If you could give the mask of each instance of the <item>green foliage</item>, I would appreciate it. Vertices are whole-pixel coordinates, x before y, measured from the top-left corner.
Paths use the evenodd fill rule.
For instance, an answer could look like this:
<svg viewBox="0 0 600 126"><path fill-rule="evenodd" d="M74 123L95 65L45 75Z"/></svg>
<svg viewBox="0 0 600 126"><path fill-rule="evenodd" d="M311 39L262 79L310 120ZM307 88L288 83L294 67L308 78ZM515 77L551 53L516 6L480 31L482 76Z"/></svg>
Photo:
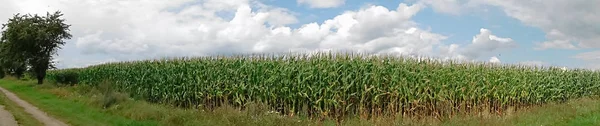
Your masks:
<svg viewBox="0 0 600 126"><path fill-rule="evenodd" d="M6 75L5 69L0 65L0 79L5 77Z"/></svg>
<svg viewBox="0 0 600 126"><path fill-rule="evenodd" d="M73 69L68 69L60 70L60 72L53 71L49 71L47 75L46 75L48 80L56 83L61 84L74 85L78 83L79 77L79 70L81 69L75 68L71 68Z"/></svg>
<svg viewBox="0 0 600 126"><path fill-rule="evenodd" d="M3 52L2 53L1 55L4 57L0 58L0 66L2 66L2 71L3 71L7 74L15 77L19 79L23 77L26 71L26 67L25 63L21 62L22 61L16 60L10 61L11 58L6 58L10 56L5 55ZM0 44L0 46L3 45L5 44ZM0 49L0 51L2 51L4 50Z"/></svg>
<svg viewBox="0 0 600 126"><path fill-rule="evenodd" d="M271 56L262 55L221 57L209 57L153 60L113 63L92 66L79 70L79 84L97 85L104 80L111 80L119 91L128 92L131 96L153 102L170 103L181 106L200 106L211 108L228 105L243 109L249 102L266 103L273 111L287 115L305 115L313 117L343 117L347 115L358 115L364 118L382 115L400 115L441 116L472 112L501 113L510 107L519 108L525 106L564 101L569 99L600 95L600 73L586 70L563 70L555 68L495 65L482 63L462 63L383 56L370 56L351 54L319 54L315 55L293 55ZM60 73L65 71L59 70L51 72Z"/></svg>
<svg viewBox="0 0 600 126"><path fill-rule="evenodd" d="M7 21L9 22L3 25L2 38L0 38L1 43L0 48L0 52L2 59L2 65L8 68L14 74L18 77L22 75L24 71L32 70L39 84L42 83L47 70L54 67L52 61L52 56L56 55L57 50L66 43L62 39L70 39L72 34L68 33L70 25L64 24L64 19L59 19L63 14L58 11L52 14L48 13L44 16L25 14L26 15L17 14L12 18Z"/></svg>

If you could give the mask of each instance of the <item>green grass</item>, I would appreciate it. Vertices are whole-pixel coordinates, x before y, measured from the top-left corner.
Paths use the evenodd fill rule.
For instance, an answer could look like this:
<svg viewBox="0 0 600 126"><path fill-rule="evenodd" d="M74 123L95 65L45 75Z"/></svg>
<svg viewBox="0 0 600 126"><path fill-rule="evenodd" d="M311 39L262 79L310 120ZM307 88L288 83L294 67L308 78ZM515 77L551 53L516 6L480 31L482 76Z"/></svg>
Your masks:
<svg viewBox="0 0 600 126"><path fill-rule="evenodd" d="M564 103L551 103L539 106L536 106L516 111L504 116L478 117L470 116L455 118L448 120L441 124L446 125L466 126L475 125L495 125L502 126L509 125L524 126L539 125L578 126L587 126L600 125L600 99L594 98L583 98L579 99L571 100Z"/></svg>
<svg viewBox="0 0 600 126"><path fill-rule="evenodd" d="M21 107L17 104L13 102L4 95L5 94L0 92L0 105L3 105L7 111L11 113L14 117L20 126L39 126L43 124L34 118Z"/></svg>
<svg viewBox="0 0 600 126"><path fill-rule="evenodd" d="M330 126L336 125L336 121L329 119L310 119L303 117L294 117L284 116L274 113L269 113L270 110L263 104L249 104L247 109L241 111L235 107L225 106L219 107L211 111L181 108L168 105L149 103L145 101L139 101L128 99L121 101L110 107L103 109L102 102L103 102L102 89L95 88L88 86L59 87L49 84L39 85L35 85L33 81L19 81L8 79L4 79L0 81L0 86L4 87L20 96L23 99L35 105L41 109L62 120L66 120L73 125L134 125L138 124L143 125L162 125L183 126L192 125L215 126L272 126L287 125L291 126L322 125ZM369 121L358 118L350 117L342 125L394 125L399 122L394 118L382 118L378 120ZM120 118L120 120L108 119L109 117ZM139 123L139 120L152 123ZM41 97L39 98L29 99L32 97ZM119 94L114 97L120 97Z"/></svg>
<svg viewBox="0 0 600 126"><path fill-rule="evenodd" d="M19 81L8 79L1 79L0 85L8 90L12 91L20 97L57 118L73 125L171 125L175 126L188 125L224 126L235 125L264 126L293 125L311 125L336 124L332 121L310 121L309 119L297 117L286 117L275 114L269 114L267 109L260 109L252 111L241 111L233 107L222 106L210 112L196 109L186 109L160 104L154 104L143 101L138 101L127 98L118 98L124 96L119 93L113 94L118 99L116 104L106 108L103 107L104 97L101 89L92 88L88 86L58 87L50 84L37 85L32 81Z"/></svg>
<svg viewBox="0 0 600 126"><path fill-rule="evenodd" d="M234 107L220 107L211 112L192 109L184 109L161 104L155 104L126 98L103 110L101 90L87 86L59 87L47 84L36 87L35 82L8 80L0 80L0 86L4 87L43 110L60 119L75 125L187 125L208 125L212 126L229 125L256 126L295 125L336 125L335 121L282 116L277 114L269 114L264 112L269 110L262 105L249 105L252 110L241 111ZM440 120L429 117L421 119L406 119L396 118L392 116L375 118L371 120L365 120L355 116L347 118L340 124L354 126L385 125L437 125L460 126L483 125L515 125L519 126L540 125L560 125L575 126L600 125L600 100L595 98L581 98L561 103L551 103L539 106L535 106L505 113L502 117L494 114L470 115L458 115L454 117Z"/></svg>
<svg viewBox="0 0 600 126"><path fill-rule="evenodd" d="M56 118L69 124L74 125L134 125L132 126L138 125L142 126L157 125L156 121L138 121L130 119L120 116L110 114L105 112L101 109L92 107L76 100L72 100L61 98L56 95L39 89L42 87L36 87L33 81L24 82L2 79L0 81L0 85L6 89L14 93L22 99L28 101L28 102Z"/></svg>

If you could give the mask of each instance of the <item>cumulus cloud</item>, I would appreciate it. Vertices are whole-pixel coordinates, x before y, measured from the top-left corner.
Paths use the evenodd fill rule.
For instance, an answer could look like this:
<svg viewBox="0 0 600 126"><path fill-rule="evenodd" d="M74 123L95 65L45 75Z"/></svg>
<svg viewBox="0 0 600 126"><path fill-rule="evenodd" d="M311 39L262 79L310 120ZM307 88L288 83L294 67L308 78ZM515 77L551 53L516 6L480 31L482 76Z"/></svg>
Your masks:
<svg viewBox="0 0 600 126"><path fill-rule="evenodd" d="M297 0L297 3L302 5L305 4L312 8L331 8L340 6L344 4L345 2L345 0Z"/></svg>
<svg viewBox="0 0 600 126"><path fill-rule="evenodd" d="M596 5L600 5L600 1L594 0L546 0L542 1L538 0L531 0L527 1L517 0L470 0L470 5L489 5L499 7L509 16L519 20L525 24L542 29L546 34L547 41L538 44L537 49L547 49L551 48L572 49L577 47L582 48L600 48L600 25L596 25L600 20L600 9Z"/></svg>
<svg viewBox="0 0 600 126"><path fill-rule="evenodd" d="M547 41L540 43L536 43L537 47L534 47L535 50L555 49L576 49L578 48L569 41L565 40L549 40L551 41Z"/></svg>
<svg viewBox="0 0 600 126"><path fill-rule="evenodd" d="M589 69L596 69L600 70L600 51L593 51L589 52L586 52L575 55L571 58L574 58L586 61L588 62L585 67Z"/></svg>
<svg viewBox="0 0 600 126"><path fill-rule="evenodd" d="M600 25L597 25L600 20L600 9L596 5L600 5L600 1L594 0L530 0L526 1L520 0L416 0L431 7L436 11L451 14L466 12L487 12L490 7L498 8L508 16L518 20L526 25L538 28L544 32L546 40L539 42L534 42L535 46L532 48L536 50L559 49L573 50L578 49L596 49L600 48ZM583 59L588 59L587 61L589 68L593 68L594 64L600 64L600 60L589 60L594 58L600 56L600 53L589 52L574 56L574 58Z"/></svg>
<svg viewBox="0 0 600 126"><path fill-rule="evenodd" d="M468 57L478 57L482 54L486 52L493 52L501 49L512 48L513 48L517 46L515 42L510 38L504 38L493 35L491 31L487 29L482 28L481 30L480 28L480 34L474 36L471 44L467 46L463 54L467 56Z"/></svg>
<svg viewBox="0 0 600 126"><path fill-rule="evenodd" d="M435 49L448 37L421 29L411 18L425 6L421 4L408 5L403 3L392 9L381 6L372 6L353 11L347 11L326 21L304 24L297 28L293 28L286 26L296 22L297 18L286 9L265 5L258 1L246 0L232 0L228 1L216 0L192 1L188 0L168 1L126 1L122 2L110 1L62 1L58 0L13 2L17 0L1 0L12 8L1 12L18 13L43 13L47 11L60 10L64 12L67 23L72 24L71 30L74 36L69 42L60 55L62 66L78 66L67 64L80 57L73 57L72 53L83 53L79 56L104 55L105 61L115 57L117 61L131 59L152 58L168 56L196 56L229 53L250 53L327 50L350 50L360 52L379 54L386 53L409 55L435 55ZM0 18L7 18L11 16L3 14ZM93 62L98 59L88 59Z"/></svg>
<svg viewBox="0 0 600 126"><path fill-rule="evenodd" d="M591 61L600 60L600 51L593 51L591 52L587 52L578 54L573 57L575 58L585 60Z"/></svg>
<svg viewBox="0 0 600 126"><path fill-rule="evenodd" d="M534 49L539 50L549 49L553 48L558 49L577 49L577 47L571 43L573 43L573 40L568 37L557 29L552 29L551 31L546 34L546 38L550 40L545 42L540 43L536 43L537 46L539 46L534 48Z"/></svg>
<svg viewBox="0 0 600 126"><path fill-rule="evenodd" d="M497 7L501 10L508 16L518 20L526 25L538 28L545 32L545 36L546 40L541 42L534 42L535 46L532 48L536 50L559 49L563 49L570 50L591 48L596 49L600 48L600 25L597 24L600 22L600 9L596 5L600 5L600 1L596 0L525 0L527 1L519 0L418 0L432 7L435 11L453 14L464 12L466 10L474 12L487 11L488 6ZM597 57L600 57L600 53L597 51L578 54L573 58L584 59L589 64L587 68L595 68L600 62Z"/></svg>
<svg viewBox="0 0 600 126"><path fill-rule="evenodd" d="M470 44L466 45L463 47L457 44L451 44L447 46L445 45L440 46L440 52L442 56L445 56L445 59L471 60L478 58L484 55L489 55L490 53L497 52L501 50L506 49L514 48L518 45L510 38L506 38L500 37L493 35L491 31L482 27L479 34L474 36ZM498 57L491 57L496 59Z"/></svg>
<svg viewBox="0 0 600 126"><path fill-rule="evenodd" d="M72 1L68 2L58 1L38 1L29 6L37 7L49 6L48 10L60 10L64 12L68 23L72 24L73 38L76 47L84 53L89 54L101 53L110 54L155 55L161 54L172 55L236 51L241 52L250 51L253 45L252 41L257 41L272 29L296 22L296 18L285 9L267 6L245 0L230 0L226 1L206 0L199 3L187 0L177 1L129 1L125 2L107 1ZM14 12L35 13L44 13L45 11L30 10L26 8ZM228 15L234 19L227 19ZM258 8L253 10L252 6Z"/></svg>
<svg viewBox="0 0 600 126"><path fill-rule="evenodd" d="M468 60L472 59L472 58L462 55L460 51L461 51L460 45L456 44L451 44L449 45L440 45L439 49L440 55L441 56L442 56L444 60Z"/></svg>
<svg viewBox="0 0 600 126"><path fill-rule="evenodd" d="M411 5L401 3L395 8L388 8L374 5L343 13L325 21L302 24L297 28L287 27L297 22L297 18L288 9L266 5L254 0L209 0L197 1L187 0L165 1L146 1L138 0L117 2L113 0L95 1L73 1L49 0L44 1L28 0L17 2L13 0L0 0L8 6L0 11L0 18L8 18L14 13L43 13L47 11L60 10L64 12L67 23L72 24L71 30L74 36L60 53L58 60L61 67L78 67L110 61L117 61L153 58L169 56L198 56L218 54L278 52L308 52L328 50L353 51L374 54L416 55L425 56L440 56L452 59L462 59L473 60L484 56L495 51L515 47L513 39L494 36L488 29L480 29L480 33L474 36L472 43L467 45L449 44L442 43L446 36L421 29L411 18L426 6L422 3L418 3Z"/></svg>
<svg viewBox="0 0 600 126"><path fill-rule="evenodd" d="M426 55L431 54L435 46L441 44L440 41L447 38L445 36L422 30L416 27L416 23L410 20L423 6L418 4L410 6L401 3L394 11L381 6L373 6L356 11L348 11L331 19L327 20L322 23L312 23L306 24L297 29L292 29L285 27L275 29L266 37L258 42L254 47L255 51L262 52L268 51L303 50L351 50L359 52L372 53L389 53L411 55L422 54Z"/></svg>
<svg viewBox="0 0 600 126"><path fill-rule="evenodd" d="M500 59L495 56L494 56L490 58L489 61L491 63L501 63Z"/></svg>

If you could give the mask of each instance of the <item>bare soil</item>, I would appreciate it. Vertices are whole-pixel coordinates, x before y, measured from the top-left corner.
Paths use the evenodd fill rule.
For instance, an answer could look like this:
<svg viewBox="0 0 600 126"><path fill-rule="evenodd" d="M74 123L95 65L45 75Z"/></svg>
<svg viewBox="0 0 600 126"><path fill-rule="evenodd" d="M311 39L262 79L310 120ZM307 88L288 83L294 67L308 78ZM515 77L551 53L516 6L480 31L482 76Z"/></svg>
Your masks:
<svg viewBox="0 0 600 126"><path fill-rule="evenodd" d="M0 105L0 126L18 126L16 121L12 114L4 109L4 106Z"/></svg>

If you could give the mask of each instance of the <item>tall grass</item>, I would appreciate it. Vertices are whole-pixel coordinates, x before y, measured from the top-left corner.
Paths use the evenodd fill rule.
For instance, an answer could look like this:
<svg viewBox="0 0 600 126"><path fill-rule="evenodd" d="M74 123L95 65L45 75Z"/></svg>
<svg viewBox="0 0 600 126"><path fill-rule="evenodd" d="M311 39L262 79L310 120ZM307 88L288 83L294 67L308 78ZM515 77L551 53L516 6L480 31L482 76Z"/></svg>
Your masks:
<svg viewBox="0 0 600 126"><path fill-rule="evenodd" d="M77 71L79 84L96 85L106 80L112 81L119 91L127 92L134 97L152 102L167 103L187 107L197 107L214 108L226 104L243 109L249 103L254 102L265 103L273 110L286 115L306 115L312 117L330 117L339 118L349 115L356 115L366 118L383 115L424 116L441 116L477 112L501 113L509 108L519 108L525 106L559 101L588 96L596 96L600 94L600 73L587 70L564 70L548 67L531 67L511 65L498 65L482 63L470 63L444 62L437 60L407 58L387 56L369 56L357 54L344 54L323 53L312 55L277 55L223 56L135 61L103 64L75 70L57 70L49 72L48 79L54 79L64 73Z"/></svg>

